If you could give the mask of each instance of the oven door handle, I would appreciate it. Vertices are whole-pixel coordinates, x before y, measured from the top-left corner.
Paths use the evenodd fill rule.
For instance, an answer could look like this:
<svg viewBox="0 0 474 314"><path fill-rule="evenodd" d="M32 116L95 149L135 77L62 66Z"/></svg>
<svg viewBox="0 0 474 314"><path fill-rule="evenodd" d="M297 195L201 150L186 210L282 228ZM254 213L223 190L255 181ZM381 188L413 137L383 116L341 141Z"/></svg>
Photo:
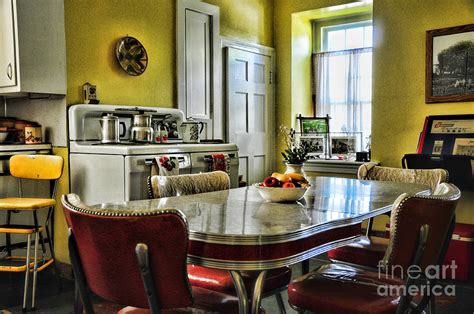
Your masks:
<svg viewBox="0 0 474 314"><path fill-rule="evenodd" d="M184 156L180 156L178 157L170 157L170 159L177 159L179 164L184 163L186 162L186 158ZM145 158L144 163L146 166L151 166L153 163L154 159L146 159ZM186 167L181 167L180 165L180 168L184 168Z"/></svg>
<svg viewBox="0 0 474 314"><path fill-rule="evenodd" d="M203 158L204 161L208 162L212 162L212 155L204 155ZM228 154L229 158L232 159L236 158L236 154L231 153L233 154Z"/></svg>

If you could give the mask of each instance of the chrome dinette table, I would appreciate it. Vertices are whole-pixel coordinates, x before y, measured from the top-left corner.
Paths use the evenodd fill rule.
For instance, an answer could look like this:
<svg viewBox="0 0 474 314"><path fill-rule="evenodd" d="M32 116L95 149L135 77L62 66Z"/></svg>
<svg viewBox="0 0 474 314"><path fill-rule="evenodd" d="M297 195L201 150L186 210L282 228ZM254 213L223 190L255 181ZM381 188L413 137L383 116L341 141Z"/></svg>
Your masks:
<svg viewBox="0 0 474 314"><path fill-rule="evenodd" d="M420 194L430 194L430 188L421 185L379 181L363 181L352 179L325 177L309 177L311 186L301 201L290 203L265 203L254 186L200 194L148 200L96 204L92 208L123 209L148 209L171 208L179 209L185 214L189 227L188 263L229 270L234 282L239 299L239 313L257 313L260 305L262 289L267 270L297 263L338 247L357 241L361 235L360 223L364 220L390 211L391 206L401 193ZM240 273L244 270L252 270L260 272L254 283L253 296L248 295Z"/></svg>

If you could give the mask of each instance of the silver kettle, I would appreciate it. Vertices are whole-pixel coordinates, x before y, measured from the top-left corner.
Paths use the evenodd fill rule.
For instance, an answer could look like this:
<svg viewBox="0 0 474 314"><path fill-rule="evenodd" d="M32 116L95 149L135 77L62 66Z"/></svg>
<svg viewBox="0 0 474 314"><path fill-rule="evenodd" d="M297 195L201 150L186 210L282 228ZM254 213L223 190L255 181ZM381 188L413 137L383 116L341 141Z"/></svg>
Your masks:
<svg viewBox="0 0 474 314"><path fill-rule="evenodd" d="M120 135L119 126L120 128L119 118L111 113L101 117L99 120L101 127L101 143L107 144L108 143L119 143L120 141Z"/></svg>
<svg viewBox="0 0 474 314"><path fill-rule="evenodd" d="M139 114L133 116L133 125L131 129L131 141L137 142L152 143L153 141L154 130L151 126L151 122L152 118L150 115Z"/></svg>

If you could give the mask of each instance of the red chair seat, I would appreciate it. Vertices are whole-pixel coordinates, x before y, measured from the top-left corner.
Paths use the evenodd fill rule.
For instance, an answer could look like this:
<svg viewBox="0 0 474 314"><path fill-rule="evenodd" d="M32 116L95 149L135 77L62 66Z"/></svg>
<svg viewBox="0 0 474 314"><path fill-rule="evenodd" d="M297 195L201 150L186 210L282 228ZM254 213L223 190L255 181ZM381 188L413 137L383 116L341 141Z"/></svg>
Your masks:
<svg viewBox="0 0 474 314"><path fill-rule="evenodd" d="M235 295L235 290L233 281L228 271L200 266L194 265L188 265L188 276L190 284L193 286L199 287L230 294ZM265 278L263 293L265 293L277 289L285 287L288 285L291 279L291 269L288 267L283 267L269 270ZM245 271L242 275L247 292L252 291L251 286L255 279L258 273L257 272Z"/></svg>
<svg viewBox="0 0 474 314"><path fill-rule="evenodd" d="M367 313L395 313L398 303L398 296L381 296L377 294L377 287L380 285L404 285L403 280L396 278L386 278L383 276L379 277L377 272L358 269L344 264L328 264L295 280L289 285L288 292L289 303L295 307L319 313L343 313L347 314L352 313L358 314Z"/></svg>
<svg viewBox="0 0 474 314"><path fill-rule="evenodd" d="M379 261L383 259L384 255L389 243L389 238L371 237L369 238L365 237L355 243L329 251L328 254L329 259L342 262L377 268Z"/></svg>
<svg viewBox="0 0 474 314"><path fill-rule="evenodd" d="M193 307L167 310L163 310L160 312L164 314L169 313L230 313L228 314L239 313L238 302L237 297L210 290L197 287L193 287L194 302ZM120 310L117 314L148 314L152 312L148 309L138 308L129 306ZM261 307L260 314L265 314L265 311Z"/></svg>

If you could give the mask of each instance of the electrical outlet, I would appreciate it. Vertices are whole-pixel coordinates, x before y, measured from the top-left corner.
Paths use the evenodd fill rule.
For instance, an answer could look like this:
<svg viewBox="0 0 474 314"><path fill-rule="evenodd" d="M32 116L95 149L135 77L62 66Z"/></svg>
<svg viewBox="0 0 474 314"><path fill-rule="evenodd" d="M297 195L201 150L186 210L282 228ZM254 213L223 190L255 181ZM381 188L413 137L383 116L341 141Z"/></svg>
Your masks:
<svg viewBox="0 0 474 314"><path fill-rule="evenodd" d="M97 90L96 86L89 83L85 83L83 86L83 99L85 104L98 104L99 102L99 100L97 98Z"/></svg>

